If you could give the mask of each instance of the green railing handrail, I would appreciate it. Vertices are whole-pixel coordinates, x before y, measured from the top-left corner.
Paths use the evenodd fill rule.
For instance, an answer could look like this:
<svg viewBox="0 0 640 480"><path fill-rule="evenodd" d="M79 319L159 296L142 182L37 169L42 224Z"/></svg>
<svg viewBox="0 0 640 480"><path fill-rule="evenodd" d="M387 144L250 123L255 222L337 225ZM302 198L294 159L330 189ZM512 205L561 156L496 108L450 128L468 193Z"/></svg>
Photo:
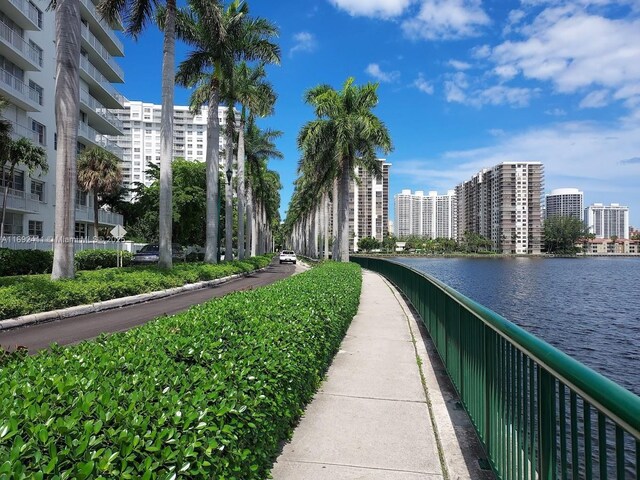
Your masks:
<svg viewBox="0 0 640 480"><path fill-rule="evenodd" d="M597 430L600 440L604 442L607 436L604 415L635 439L636 478L640 478L640 397L586 366L484 306L469 298L435 278L410 266L385 259L355 256L353 261L387 276L409 299L422 316L448 372L458 390L454 376L461 382L459 367L454 360L453 371L449 371L449 360L448 343L440 349L443 344L436 337L452 335L455 340L459 334L454 328L460 328L460 319L469 315L474 318L504 341L538 365L541 375L536 386L536 394L543 408L551 409L544 413L544 422L536 428L547 429L540 432L540 465L542 478L555 478L556 458L549 460L549 454L557 448L556 441L566 433L567 424L549 429L546 421L553 422L556 417L556 390L552 378L559 381L557 395L562 395L562 405L558 404L560 416L564 414L565 387L582 398L586 416L591 405L599 411ZM507 368L517 369L494 374L490 373L492 368L498 368L490 358L484 368L488 371L485 381L504 382L511 395L506 424L499 426L485 423L495 421L493 415L479 420L485 426L473 422L484 442L499 441L501 433L510 436L508 422L517 422L519 426L522 419L520 409L521 403L525 410L523 416L527 416L520 383L513 383L521 368L519 361ZM624 435L621 431L616 432L616 460L619 464L616 478L625 478ZM519 461L519 454L507 453L512 445L497 447L497 453L505 458L511 455L511 462ZM601 478L606 478L607 454L599 447ZM487 398L484 408L494 407L501 408L494 398ZM464 354L464 345L453 345L460 360ZM590 472L592 451L590 451L583 466ZM576 430L575 421L576 411L571 410L571 428ZM577 454L578 444L570 446L572 456ZM466 409L469 398L459 391ZM498 436L490 437L490 430L498 427ZM584 428L591 428L591 421L586 418ZM533 393L534 383L531 379L529 398ZM534 448L528 442L524 439L524 448ZM497 466L501 459L492 459L492 465ZM571 397L571 409L575 408L575 397ZM564 455L568 455L567 445L563 443ZM574 478L579 468L572 465ZM528 385L522 385L526 396ZM585 438L589 449L592 441ZM508 468L517 468L512 464L507 462ZM570 460L574 462L581 461L575 457ZM496 394L486 390L488 396ZM453 330L449 332L449 321ZM432 321L440 321L440 326ZM561 467L568 468L564 462ZM576 437L570 440L577 442ZM432 325L434 332L427 323Z"/></svg>

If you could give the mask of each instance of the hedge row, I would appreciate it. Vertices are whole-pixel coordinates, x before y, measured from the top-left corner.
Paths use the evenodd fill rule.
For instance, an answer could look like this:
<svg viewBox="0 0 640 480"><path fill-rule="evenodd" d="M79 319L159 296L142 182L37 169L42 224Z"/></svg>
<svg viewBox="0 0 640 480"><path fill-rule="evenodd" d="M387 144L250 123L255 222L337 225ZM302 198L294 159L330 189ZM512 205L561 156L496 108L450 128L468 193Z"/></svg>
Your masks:
<svg viewBox="0 0 640 480"><path fill-rule="evenodd" d="M247 480L266 478L282 441L289 437L306 404L311 400L357 309L361 284L360 268L353 264L330 263L263 288L233 294L196 307L184 313L155 320L142 327L64 349L60 347L33 357L6 355L0 370L0 460L0 478L121 478L125 479L184 478Z"/></svg>
<svg viewBox="0 0 640 480"><path fill-rule="evenodd" d="M177 264L168 272L155 267L136 267L104 269L78 272L75 279L52 282L48 275L32 275L20 277L8 277L0 278L0 320L28 314L87 304L175 287L206 280L210 280L261 268L271 263L271 254L240 261L227 262L215 265L200 263Z"/></svg>
<svg viewBox="0 0 640 480"><path fill-rule="evenodd" d="M5 276L40 274L51 273L53 262L53 251L31 250L16 250L4 248L0 248L0 277ZM76 270L93 270L103 268L117 267L117 252L113 250L101 249L80 251L75 254L75 266ZM130 265L133 255L127 251L123 251L122 254L124 267Z"/></svg>

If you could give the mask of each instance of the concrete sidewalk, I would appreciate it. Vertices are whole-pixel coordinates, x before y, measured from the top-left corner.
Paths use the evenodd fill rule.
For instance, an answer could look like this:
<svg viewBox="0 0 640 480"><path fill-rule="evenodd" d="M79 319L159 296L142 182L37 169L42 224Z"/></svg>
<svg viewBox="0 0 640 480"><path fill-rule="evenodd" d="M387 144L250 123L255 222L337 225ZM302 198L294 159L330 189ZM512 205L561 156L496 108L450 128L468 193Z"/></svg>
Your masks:
<svg viewBox="0 0 640 480"><path fill-rule="evenodd" d="M471 478L492 478L474 466L474 461L467 445L469 424L464 426L465 432L453 425L460 419L451 418L449 406L455 403L448 393L443 395L440 388L442 381L436 374L416 320L397 290L378 274L363 270L363 286L359 310L328 372L326 381L307 408L290 442L285 445L271 473L276 480L362 479L373 480L425 480Z"/></svg>

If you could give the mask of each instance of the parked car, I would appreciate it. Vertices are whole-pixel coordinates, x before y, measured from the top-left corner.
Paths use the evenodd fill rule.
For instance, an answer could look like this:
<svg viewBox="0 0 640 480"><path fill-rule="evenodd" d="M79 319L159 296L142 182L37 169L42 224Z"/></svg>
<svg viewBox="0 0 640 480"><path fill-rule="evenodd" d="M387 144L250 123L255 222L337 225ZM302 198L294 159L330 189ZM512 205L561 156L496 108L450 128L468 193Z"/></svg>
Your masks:
<svg viewBox="0 0 640 480"><path fill-rule="evenodd" d="M282 250L279 257L280 264L285 263L291 263L296 264L297 259L296 255L293 251L289 250Z"/></svg>
<svg viewBox="0 0 640 480"><path fill-rule="evenodd" d="M142 247L139 251L135 253L132 259L132 265L157 264L159 260L159 244L149 244ZM186 257L185 252L182 246L178 244L172 244L172 256L173 262L186 262Z"/></svg>

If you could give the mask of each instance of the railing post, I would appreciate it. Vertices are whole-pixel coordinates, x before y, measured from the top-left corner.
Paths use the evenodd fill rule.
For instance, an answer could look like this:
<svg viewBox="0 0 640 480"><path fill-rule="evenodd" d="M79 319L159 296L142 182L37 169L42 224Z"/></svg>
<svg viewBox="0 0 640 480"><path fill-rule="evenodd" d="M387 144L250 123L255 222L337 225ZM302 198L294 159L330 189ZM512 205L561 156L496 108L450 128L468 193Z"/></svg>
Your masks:
<svg viewBox="0 0 640 480"><path fill-rule="evenodd" d="M556 456L557 445L556 432L556 383L554 378L545 368L538 367L538 411L539 433L539 460L540 470L538 479L543 480L554 480L556 476L557 461Z"/></svg>

